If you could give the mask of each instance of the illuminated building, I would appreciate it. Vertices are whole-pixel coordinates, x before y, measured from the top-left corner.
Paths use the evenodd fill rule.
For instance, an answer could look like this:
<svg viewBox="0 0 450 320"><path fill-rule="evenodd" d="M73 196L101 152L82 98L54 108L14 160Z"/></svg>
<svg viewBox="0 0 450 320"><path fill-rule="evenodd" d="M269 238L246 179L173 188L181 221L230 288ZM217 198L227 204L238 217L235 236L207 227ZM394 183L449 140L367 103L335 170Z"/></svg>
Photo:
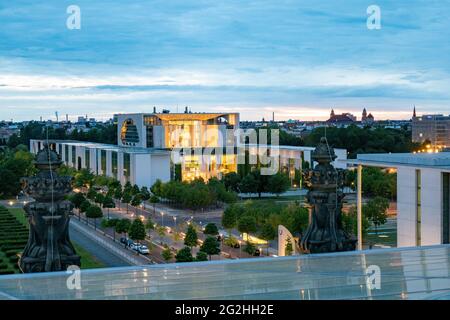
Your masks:
<svg viewBox="0 0 450 320"><path fill-rule="evenodd" d="M412 138L413 142L423 143L427 141L430 143L433 148L445 148L450 145L450 116L445 116L440 114L432 115L415 116L415 111L412 120Z"/></svg>
<svg viewBox="0 0 450 320"><path fill-rule="evenodd" d="M78 169L87 168L97 175L104 175L115 178L124 183L128 181L133 184L150 187L158 178L164 182L172 179L190 181L200 177L207 181L213 177L221 179L225 174L238 171L239 156L244 152L260 157L261 152L272 148L268 145L248 143L245 148L240 144L239 113L171 113L157 113L117 114L114 118L118 125L118 138L117 145L110 145L88 142L51 140L50 144L68 166ZM275 154L267 156L279 166L280 171L288 175L293 187L301 187L299 182L303 163L311 163L311 147L278 146ZM335 149L338 156L335 167L345 167L346 149ZM43 140L30 140L30 150L36 154L43 146ZM257 164L249 162L250 168Z"/></svg>

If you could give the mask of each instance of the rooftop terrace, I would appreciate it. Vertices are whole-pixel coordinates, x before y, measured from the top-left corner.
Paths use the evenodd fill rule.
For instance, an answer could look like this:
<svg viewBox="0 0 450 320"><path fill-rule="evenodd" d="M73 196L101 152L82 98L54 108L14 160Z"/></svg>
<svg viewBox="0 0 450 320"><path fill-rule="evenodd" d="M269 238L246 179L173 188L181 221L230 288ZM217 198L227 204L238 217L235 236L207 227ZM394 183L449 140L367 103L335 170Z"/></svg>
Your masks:
<svg viewBox="0 0 450 320"><path fill-rule="evenodd" d="M238 300L255 299L288 299L303 300L326 299L450 299L450 245L443 245L431 247L386 249L329 254L271 258L228 260L198 263L169 264L134 267L87 270L81 272L81 290L68 290L66 286L67 274L63 272L34 274L0 276L0 299L234 299ZM381 289L371 289L367 282L366 267L377 265L381 271Z"/></svg>

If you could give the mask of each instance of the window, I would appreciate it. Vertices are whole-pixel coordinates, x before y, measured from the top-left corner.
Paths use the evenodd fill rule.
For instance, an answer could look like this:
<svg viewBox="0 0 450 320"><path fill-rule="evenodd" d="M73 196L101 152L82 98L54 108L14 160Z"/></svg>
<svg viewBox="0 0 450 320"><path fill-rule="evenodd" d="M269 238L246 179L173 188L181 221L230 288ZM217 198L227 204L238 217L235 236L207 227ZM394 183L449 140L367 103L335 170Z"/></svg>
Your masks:
<svg viewBox="0 0 450 320"><path fill-rule="evenodd" d="M124 170L123 174L126 179L126 181L129 181L130 173L130 155L129 153L125 153L123 154L124 160Z"/></svg>
<svg viewBox="0 0 450 320"><path fill-rule="evenodd" d="M114 151L111 153L112 167L112 173L114 178L117 179L118 167L117 154L118 153Z"/></svg>
<svg viewBox="0 0 450 320"><path fill-rule="evenodd" d="M69 146L65 145L64 144L65 152L65 159L64 159L67 165L68 165L69 161Z"/></svg>
<svg viewBox="0 0 450 320"><path fill-rule="evenodd" d="M449 244L450 242L450 173L443 173L443 220L442 218L443 224L443 232L442 243L445 244Z"/></svg>
<svg viewBox="0 0 450 320"><path fill-rule="evenodd" d="M420 170L416 170L416 220L416 245L419 246L421 245L421 217L422 213L421 202L421 172Z"/></svg>
<svg viewBox="0 0 450 320"><path fill-rule="evenodd" d="M76 165L76 147L74 146L72 146L72 163L75 168Z"/></svg>
<svg viewBox="0 0 450 320"><path fill-rule="evenodd" d="M90 169L90 151L91 150L87 149L85 151L85 166L89 171Z"/></svg>
<svg viewBox="0 0 450 320"><path fill-rule="evenodd" d="M106 161L107 163L106 156L106 150L101 150L101 168L102 174L106 174Z"/></svg>

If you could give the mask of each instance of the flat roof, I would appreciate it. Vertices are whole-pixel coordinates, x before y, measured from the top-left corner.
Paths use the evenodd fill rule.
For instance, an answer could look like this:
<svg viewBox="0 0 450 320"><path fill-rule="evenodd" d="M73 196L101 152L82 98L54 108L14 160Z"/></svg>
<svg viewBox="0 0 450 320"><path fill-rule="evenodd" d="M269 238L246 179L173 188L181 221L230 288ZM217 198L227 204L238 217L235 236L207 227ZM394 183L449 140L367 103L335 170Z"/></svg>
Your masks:
<svg viewBox="0 0 450 320"><path fill-rule="evenodd" d="M359 164L371 166L392 167L406 166L421 167L428 167L446 170L450 170L450 152L440 152L438 153L411 153L367 154L358 154L356 159L348 159L346 163L353 164Z"/></svg>
<svg viewBox="0 0 450 320"><path fill-rule="evenodd" d="M383 249L338 253L269 258L260 258L190 263L181 263L85 270L81 270L81 290L68 290L66 283L68 274L64 272L25 274L0 276L0 299L187 299L223 299L246 300L252 299L301 300L330 299L450 299L450 245L439 245L427 247ZM379 288L371 286L368 276L378 267L380 272Z"/></svg>
<svg viewBox="0 0 450 320"><path fill-rule="evenodd" d="M118 152L140 154L165 154L169 153L169 150L160 148L152 148L130 147L124 147L116 145L91 142L84 141L70 140L61 140L49 139L49 143L55 143L64 144L72 146L86 147L88 148L106 150ZM39 139L30 139L33 141L38 141L45 142L45 140Z"/></svg>

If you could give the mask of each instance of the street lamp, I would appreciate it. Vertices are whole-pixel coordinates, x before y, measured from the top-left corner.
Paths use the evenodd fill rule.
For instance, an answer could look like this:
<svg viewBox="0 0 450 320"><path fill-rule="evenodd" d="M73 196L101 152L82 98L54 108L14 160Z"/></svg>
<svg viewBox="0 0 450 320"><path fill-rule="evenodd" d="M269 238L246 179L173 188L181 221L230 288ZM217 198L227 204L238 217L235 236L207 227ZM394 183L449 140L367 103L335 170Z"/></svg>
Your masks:
<svg viewBox="0 0 450 320"><path fill-rule="evenodd" d="M164 227L164 212L161 211L160 214L161 212L162 221L161 225Z"/></svg>
<svg viewBox="0 0 450 320"><path fill-rule="evenodd" d="M175 232L177 230L176 217L177 216L173 216L173 218L175 225Z"/></svg>

